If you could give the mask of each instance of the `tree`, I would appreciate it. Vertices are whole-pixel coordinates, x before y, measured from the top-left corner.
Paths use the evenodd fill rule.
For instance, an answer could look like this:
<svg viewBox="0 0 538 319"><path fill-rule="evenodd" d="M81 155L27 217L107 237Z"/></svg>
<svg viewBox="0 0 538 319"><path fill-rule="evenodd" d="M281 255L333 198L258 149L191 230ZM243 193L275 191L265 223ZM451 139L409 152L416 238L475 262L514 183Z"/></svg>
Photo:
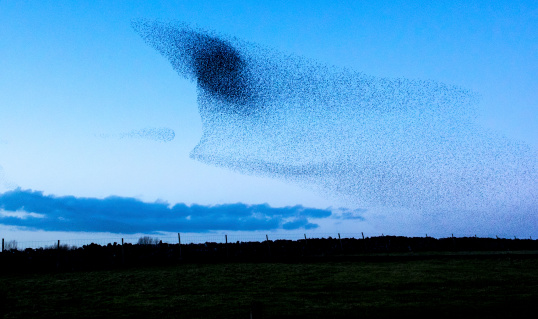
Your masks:
<svg viewBox="0 0 538 319"><path fill-rule="evenodd" d="M17 250L17 241L13 240L12 241L6 242L4 245L4 250L8 251L11 250Z"/></svg>
<svg viewBox="0 0 538 319"><path fill-rule="evenodd" d="M157 238L156 237L154 238L148 236L144 236L139 238L138 243L140 245L155 245L159 244L160 240Z"/></svg>

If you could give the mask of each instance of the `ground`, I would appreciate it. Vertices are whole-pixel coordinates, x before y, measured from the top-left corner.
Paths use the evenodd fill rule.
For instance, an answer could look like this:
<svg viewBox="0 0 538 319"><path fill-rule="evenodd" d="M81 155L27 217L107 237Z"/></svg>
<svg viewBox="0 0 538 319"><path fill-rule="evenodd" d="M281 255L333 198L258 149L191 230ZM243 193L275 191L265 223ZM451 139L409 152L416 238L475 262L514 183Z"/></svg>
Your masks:
<svg viewBox="0 0 538 319"><path fill-rule="evenodd" d="M517 256L482 257L459 259L448 257L418 260L394 260L293 263L229 263L183 264L161 267L143 267L117 270L37 274L0 274L0 287L4 318L93 318L100 317L123 318L249 318L253 310L253 318L368 318L427 315L433 317L467 316L508 318L522 316L525 312L538 310L538 258L521 258Z"/></svg>

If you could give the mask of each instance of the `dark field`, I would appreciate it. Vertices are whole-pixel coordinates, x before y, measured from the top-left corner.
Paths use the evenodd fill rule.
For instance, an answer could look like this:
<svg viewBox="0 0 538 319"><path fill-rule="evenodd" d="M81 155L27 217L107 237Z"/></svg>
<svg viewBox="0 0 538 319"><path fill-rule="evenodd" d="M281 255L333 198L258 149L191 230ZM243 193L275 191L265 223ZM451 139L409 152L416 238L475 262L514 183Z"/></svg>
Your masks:
<svg viewBox="0 0 538 319"><path fill-rule="evenodd" d="M366 318L414 316L446 317L467 316L490 318L534 317L538 308L538 259L535 254L475 256L468 258L455 258L448 256L436 256L419 260L338 261L291 263L189 263L172 266L41 274L1 274L0 279L1 300L5 318L92 318L101 317L124 318L133 317L156 318L249 318L252 310L254 318Z"/></svg>

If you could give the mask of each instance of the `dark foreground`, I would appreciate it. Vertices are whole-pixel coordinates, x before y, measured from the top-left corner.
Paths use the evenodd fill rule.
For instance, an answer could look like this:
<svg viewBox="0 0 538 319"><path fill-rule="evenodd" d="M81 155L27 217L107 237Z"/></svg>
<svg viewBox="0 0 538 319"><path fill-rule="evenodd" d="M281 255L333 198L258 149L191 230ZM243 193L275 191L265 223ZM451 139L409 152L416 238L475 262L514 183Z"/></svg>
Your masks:
<svg viewBox="0 0 538 319"><path fill-rule="evenodd" d="M415 259L396 259L379 260L276 263L190 263L166 266L108 270L34 274L0 274L0 300L4 318L140 318L250 318L252 312L253 318L342 318L417 317L463 317L504 318L534 317L538 310L538 259L531 254L490 256L486 259L480 256L465 258L442 257Z"/></svg>

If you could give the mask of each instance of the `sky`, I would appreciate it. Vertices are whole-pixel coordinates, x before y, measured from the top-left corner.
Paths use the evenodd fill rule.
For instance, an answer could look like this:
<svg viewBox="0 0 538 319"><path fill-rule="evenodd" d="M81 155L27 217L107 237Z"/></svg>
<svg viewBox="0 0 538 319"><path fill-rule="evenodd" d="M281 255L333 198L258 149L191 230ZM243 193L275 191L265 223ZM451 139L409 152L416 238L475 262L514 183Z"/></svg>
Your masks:
<svg viewBox="0 0 538 319"><path fill-rule="evenodd" d="M487 197L485 209L414 204L396 199L403 195L415 198L423 180L413 179L413 185L396 185L401 189L390 202L370 201L336 191L338 185L352 185L348 178L333 178L330 187L325 187L326 174L311 182L265 173L248 166L223 165L191 155L205 131L199 109L200 91L133 27L133 21L157 21L213 32L244 48L254 61L267 61L268 52L275 52L283 70L298 56L307 60L299 68L320 64L361 79L403 79L409 83L428 81L462 89L477 97L470 116L473 129L462 128L461 138L489 133L486 143L476 142L487 153L489 143L511 145L503 152L501 164L486 162L484 169L500 170L524 156L523 164L533 177L536 171L532 157L538 146L538 6L535 1L102 1L0 1L0 207L0 231L8 237L22 241L57 236L65 238L160 232L302 232L388 234L407 236L473 236L538 237L535 183L515 189L511 180L500 198ZM388 128L398 127L401 118L381 115L370 139L389 146L382 136ZM309 142L326 139L338 144L328 133L331 129L321 125ZM343 118L353 117L353 107L334 113L339 128ZM313 148L304 148L306 165L317 157ZM223 153L238 146L218 138ZM450 110L448 120L458 118L461 114ZM479 158L462 154L461 161ZM498 177L488 182L504 186ZM405 113L405 119L412 124L412 113ZM518 181L523 172L508 176ZM477 184L474 190L495 186ZM351 130L360 122L348 121ZM217 152L215 144L204 152ZM369 181L359 187L376 186ZM445 117L433 114L440 123Z"/></svg>

